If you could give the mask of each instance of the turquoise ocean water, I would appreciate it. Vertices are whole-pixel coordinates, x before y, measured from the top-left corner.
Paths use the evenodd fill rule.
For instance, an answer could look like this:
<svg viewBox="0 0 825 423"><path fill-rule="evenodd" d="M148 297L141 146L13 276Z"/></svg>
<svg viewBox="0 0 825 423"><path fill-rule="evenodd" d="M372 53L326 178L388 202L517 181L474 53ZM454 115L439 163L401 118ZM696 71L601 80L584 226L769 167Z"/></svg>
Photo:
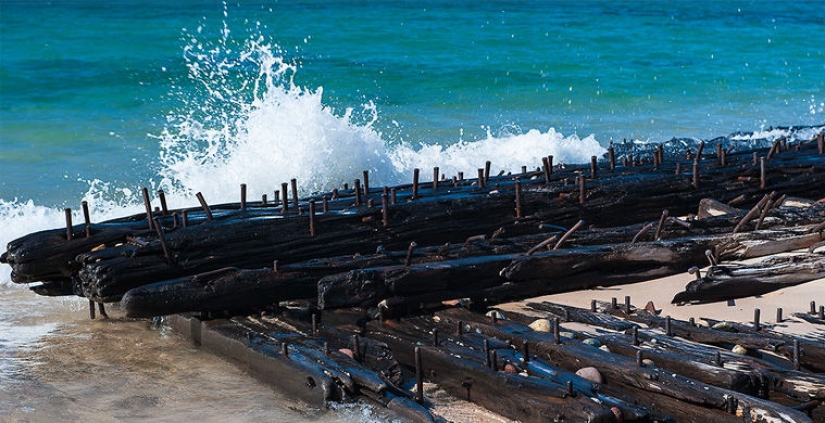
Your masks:
<svg viewBox="0 0 825 423"><path fill-rule="evenodd" d="M95 221L141 211L140 187L168 192L171 208L195 205L194 192L202 192L210 203L238 201L238 185L246 183L253 199L296 177L305 193L337 187L370 169L374 186L408 181L413 168L441 167L443 173L471 172L489 159L498 170L540 165L540 157L551 154L562 162L585 162L611 142L625 139L658 142L677 137L706 139L742 131L770 136L772 126L825 125L825 2L713 1L215 1L0 1L0 245L31 231L62 226L62 210L88 200ZM38 300L10 284L8 266L0 268L0 326L19 328L0 335L0 385L23 376L31 363L18 359L60 326L84 320L85 312L71 300ZM0 411L36 408L0 387ZM19 318L33 308L57 307L31 322Z"/></svg>

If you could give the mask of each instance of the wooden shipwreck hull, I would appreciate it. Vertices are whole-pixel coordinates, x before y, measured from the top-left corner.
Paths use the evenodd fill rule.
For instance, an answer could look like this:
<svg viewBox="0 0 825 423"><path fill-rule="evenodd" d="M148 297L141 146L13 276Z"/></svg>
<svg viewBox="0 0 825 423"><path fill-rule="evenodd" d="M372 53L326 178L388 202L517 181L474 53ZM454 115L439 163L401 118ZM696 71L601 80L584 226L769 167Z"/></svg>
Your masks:
<svg viewBox="0 0 825 423"><path fill-rule="evenodd" d="M367 172L342 189L301 199L285 182L273 201L247 201L243 185L239 204L210 205L199 195L200 207L170 210L161 191L156 209L144 189L146 213L105 222L74 225L68 210L66 227L27 235L10 243L0 260L12 267L12 279L43 295L79 295L99 304L119 302L127 317L169 316L169 322L197 343L233 359L312 405L366 397L413 421L432 421L422 386L425 379L451 394L516 420L530 421L736 421L805 422L823 419L825 342L775 333L763 327L721 331L663 318L629 304L588 311L544 303L530 304L531 309L502 318L480 314L499 303L549 294L637 282L688 271L698 277L673 299L675 303L719 301L753 295L823 277L825 228L825 155L821 133L812 140L794 144L775 142L769 149L737 152L717 146L715 153L704 151L704 142L665 157L661 148L641 152L622 145L589 166L553 166L551 156L537 169L491 176L489 161L475 178L443 178L435 168L431 182L420 182L417 170L412 185L369 188ZM727 352L731 345L778 355L782 364ZM809 252L749 266L733 262L802 249ZM821 310L799 314L814 324L825 321ZM537 313L549 322L546 331L530 327ZM573 321L589 325L590 330L567 330L560 325Z"/></svg>

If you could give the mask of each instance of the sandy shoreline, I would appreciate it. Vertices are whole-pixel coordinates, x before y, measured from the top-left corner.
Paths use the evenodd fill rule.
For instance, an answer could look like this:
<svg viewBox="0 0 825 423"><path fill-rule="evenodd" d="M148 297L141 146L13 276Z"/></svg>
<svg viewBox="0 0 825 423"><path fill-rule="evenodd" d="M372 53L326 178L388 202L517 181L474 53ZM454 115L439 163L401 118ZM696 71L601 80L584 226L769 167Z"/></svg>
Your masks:
<svg viewBox="0 0 825 423"><path fill-rule="evenodd" d="M723 302L679 306L670 303L673 297L677 292L683 291L685 287L696 276L685 273L638 283L549 295L501 305L502 310L513 310L521 308L525 303L544 301L589 309L592 301L609 302L616 297L619 304L624 304L625 296L630 296L633 307L644 307L649 300L653 302L657 310L661 310L661 316L668 316L681 320L708 318L744 323L752 323L754 318L754 309L760 309L760 321L763 325L777 326L777 330L788 333L805 335L817 330L813 324L792 317L793 313L810 311L810 302L815 300L817 311L820 304L825 304L825 278L754 297L749 297ZM782 308L783 323L776 325L776 308Z"/></svg>

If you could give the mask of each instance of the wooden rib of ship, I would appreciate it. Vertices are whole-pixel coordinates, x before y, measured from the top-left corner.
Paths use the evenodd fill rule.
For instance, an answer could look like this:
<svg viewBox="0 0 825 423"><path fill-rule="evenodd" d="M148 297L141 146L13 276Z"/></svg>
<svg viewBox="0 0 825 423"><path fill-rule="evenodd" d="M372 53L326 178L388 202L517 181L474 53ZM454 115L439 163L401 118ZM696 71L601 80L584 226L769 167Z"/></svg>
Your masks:
<svg viewBox="0 0 825 423"><path fill-rule="evenodd" d="M422 182L417 168L411 185L371 188L368 171L340 189L299 199L295 180L282 184L272 197L248 202L243 184L240 203L211 205L199 194L200 207L170 209L162 191L153 203L144 189L146 213L93 224L84 203L84 223L73 224L69 209L65 228L30 234L11 242L0 260L12 266L12 279L43 295L77 295L89 298L91 317L107 303L119 303L128 318L167 316L170 324L201 345L236 360L262 378L312 405L367 398L412 421L432 421L422 383L427 380L453 395L518 421L711 421L798 422L823 420L825 344L821 332L808 337L782 334L756 321L754 327L709 322L715 329L665 318L631 304L594 304L590 311L545 303L529 303L530 314L488 312L497 304L549 294L637 282L690 270L698 277L673 298L675 303L712 302L760 294L825 277L825 149L822 130L809 141L778 140L765 148L739 151L724 139L699 142L666 154L662 145L617 144L587 166L554 165L551 155L539 166L514 174L494 173L489 161L472 177L443 175L435 167L431 180ZM794 315L815 325L825 325L823 308ZM737 261L791 252L795 253L745 266ZM565 329L567 322L587 323L589 330ZM749 356L727 352L733 344L746 349ZM587 367L595 369L599 377L578 374ZM548 322L540 331L530 324L539 319Z"/></svg>

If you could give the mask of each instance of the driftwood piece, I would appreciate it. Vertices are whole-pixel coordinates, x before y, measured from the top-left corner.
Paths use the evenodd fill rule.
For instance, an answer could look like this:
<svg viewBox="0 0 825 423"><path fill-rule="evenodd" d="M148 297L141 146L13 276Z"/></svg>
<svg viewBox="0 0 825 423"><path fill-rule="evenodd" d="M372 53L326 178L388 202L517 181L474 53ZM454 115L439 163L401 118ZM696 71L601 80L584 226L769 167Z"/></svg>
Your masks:
<svg viewBox="0 0 825 423"><path fill-rule="evenodd" d="M764 294L786 287L792 286L819 279L825 278L825 255L819 254L799 254L790 256L776 256L765 259L757 263L749 265L730 263L711 266L704 276L687 284L685 291L677 293L671 303L682 305L687 304L715 302Z"/></svg>

